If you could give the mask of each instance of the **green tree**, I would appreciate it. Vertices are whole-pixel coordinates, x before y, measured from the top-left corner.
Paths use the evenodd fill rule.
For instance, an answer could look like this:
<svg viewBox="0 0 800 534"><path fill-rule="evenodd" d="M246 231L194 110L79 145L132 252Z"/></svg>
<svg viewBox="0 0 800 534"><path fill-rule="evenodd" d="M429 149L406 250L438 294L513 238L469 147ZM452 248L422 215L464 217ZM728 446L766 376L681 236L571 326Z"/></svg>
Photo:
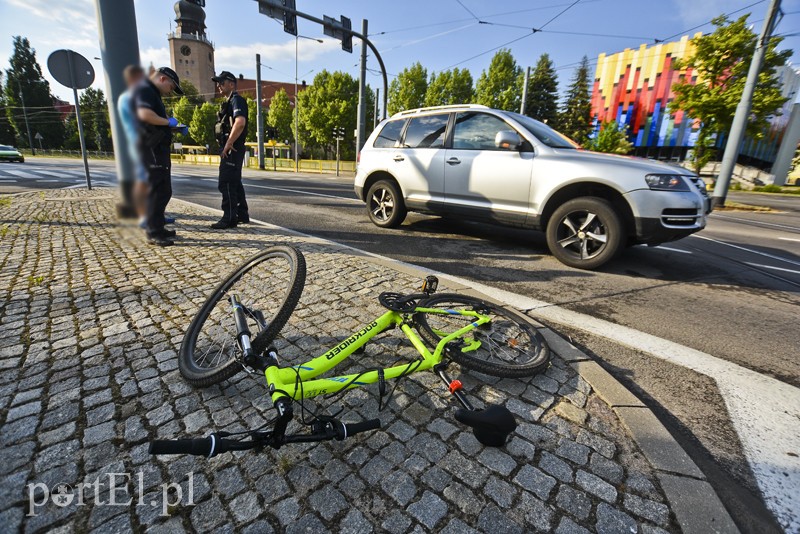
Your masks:
<svg viewBox="0 0 800 534"><path fill-rule="evenodd" d="M282 142L284 141L292 143L294 139L293 118L293 107L289 98L285 90L281 87L273 96L271 100L267 117L267 124L271 127L276 129L277 137L278 141Z"/></svg>
<svg viewBox="0 0 800 534"><path fill-rule="evenodd" d="M190 125L194 115L194 111L198 106L186 96L183 96L174 104L171 111L171 115L177 119L180 124ZM185 136L181 134L174 134L174 141L187 144L193 144L196 142L189 136Z"/></svg>
<svg viewBox="0 0 800 534"><path fill-rule="evenodd" d="M62 146L64 139L64 124L60 113L54 107L49 84L43 77L41 68L36 59L36 55L27 38L16 36L12 38L14 50L9 60L10 68L6 70L6 82L4 90L7 116L18 138L23 139L22 146L28 145L27 131L22 111L20 92L24 95L25 106L29 109L28 120L32 136L39 132L43 137L42 145L49 148Z"/></svg>
<svg viewBox="0 0 800 534"><path fill-rule="evenodd" d="M465 69L454 68L453 70L448 70L438 73L432 73L425 96L424 106L431 106L448 105L459 104L468 104L472 102L473 98L473 79L469 70Z"/></svg>
<svg viewBox="0 0 800 534"><path fill-rule="evenodd" d="M162 98L168 115L173 116L174 109L181 100L185 99L194 106L201 106L206 100L200 95L198 90L190 80L181 80L181 87L185 94L181 96L175 95ZM207 95L210 97L215 95Z"/></svg>
<svg viewBox="0 0 800 534"><path fill-rule="evenodd" d="M525 108L525 114L530 117L552 126L556 125L558 114L558 85L557 76L553 63L550 59L548 54L542 54L539 59L528 81L528 89Z"/></svg>
<svg viewBox="0 0 800 534"><path fill-rule="evenodd" d="M0 144L11 145L16 145L15 133L12 125L7 115L7 110L4 91L0 90ZM2 79L3 75L2 71L0 71L0 88L4 87Z"/></svg>
<svg viewBox="0 0 800 534"><path fill-rule="evenodd" d="M632 149L633 145L628 139L625 129L617 125L614 119L601 124L600 131L591 139L585 144L585 148L592 151L619 154L627 154Z"/></svg>
<svg viewBox="0 0 800 534"><path fill-rule="evenodd" d="M88 149L99 150L107 150L111 149L110 128L107 103L102 90L96 89L90 87L81 94L79 99L86 143Z"/></svg>
<svg viewBox="0 0 800 534"><path fill-rule="evenodd" d="M323 70L314 77L313 84L298 95L299 117L300 126L303 142L310 147L319 146L327 157L335 145L332 130L336 127L343 127L346 132L352 132L356 127L358 96L358 81L348 74L340 71L330 72ZM345 154L352 155L352 147L346 141L342 147Z"/></svg>
<svg viewBox="0 0 800 534"><path fill-rule="evenodd" d="M220 149L214 135L214 126L216 122L217 111L217 107L211 103L207 102L195 108L191 122L189 126L189 136L201 146L210 145L210 154L218 154Z"/></svg>
<svg viewBox="0 0 800 534"><path fill-rule="evenodd" d="M387 110L388 114L392 115L400 111L421 107L425 101L428 86L427 77L427 71L418 61L409 67L402 70L394 80L389 84Z"/></svg>
<svg viewBox="0 0 800 534"><path fill-rule="evenodd" d="M255 99L248 98L246 99L248 108L247 131L246 142L257 142L257 133L258 129L257 118L257 103Z"/></svg>
<svg viewBox="0 0 800 534"><path fill-rule="evenodd" d="M511 111L518 111L520 107L522 84L524 76L521 69L517 64L509 49L500 49L492 59L488 71L482 72L476 84L475 97L477 103L494 108Z"/></svg>
<svg viewBox="0 0 800 534"><path fill-rule="evenodd" d="M592 130L591 119L591 106L589 82L589 69L588 58L584 56L574 75L567 94L562 111L559 115L557 129L580 144L585 143Z"/></svg>
<svg viewBox="0 0 800 534"><path fill-rule="evenodd" d="M715 27L714 32L692 39L695 49L692 55L675 63L677 69L691 68L698 77L696 85L687 80L674 84L672 88L676 96L670 106L671 110L682 110L693 119L699 120L702 124L694 151L693 165L698 172L714 154L714 138L729 131L746 82L747 75L758 37L747 25L747 14L732 22L724 15L711 20ZM781 93L781 84L776 75L776 68L784 64L792 55L792 50L776 51L776 47L782 41L782 37L773 37L768 44L756 87L748 124L748 133L755 138L761 137L767 126L768 117L778 111L786 100Z"/></svg>

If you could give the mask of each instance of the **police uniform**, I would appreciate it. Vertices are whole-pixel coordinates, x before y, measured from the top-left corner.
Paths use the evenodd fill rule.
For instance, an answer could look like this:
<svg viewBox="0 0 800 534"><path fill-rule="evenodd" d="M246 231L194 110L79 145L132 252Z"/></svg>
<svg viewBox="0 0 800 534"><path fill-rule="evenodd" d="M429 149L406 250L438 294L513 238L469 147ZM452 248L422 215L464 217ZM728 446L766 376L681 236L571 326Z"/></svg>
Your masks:
<svg viewBox="0 0 800 534"><path fill-rule="evenodd" d="M140 160L146 174L149 187L147 207L147 235L152 238L161 237L165 230L165 209L172 195L170 149L172 137L170 126L158 126L138 121L139 133L137 143ZM161 117L168 118L159 90L150 79L145 78L135 89L132 99L134 109L146 108L151 110Z"/></svg>
<svg viewBox="0 0 800 534"><path fill-rule="evenodd" d="M245 127L233 143L233 150L225 157L220 157L218 188L222 195L222 206L223 216L220 222L234 227L239 223L249 222L249 214L242 182L242 170L245 153L245 143L248 125L245 121ZM247 101L234 90L231 94L222 104L217 117L217 123L215 127L215 133L221 149L223 149L229 138L236 117L243 117L247 122L248 112ZM224 72L218 77L213 78L214 81L227 80L237 80L232 74Z"/></svg>

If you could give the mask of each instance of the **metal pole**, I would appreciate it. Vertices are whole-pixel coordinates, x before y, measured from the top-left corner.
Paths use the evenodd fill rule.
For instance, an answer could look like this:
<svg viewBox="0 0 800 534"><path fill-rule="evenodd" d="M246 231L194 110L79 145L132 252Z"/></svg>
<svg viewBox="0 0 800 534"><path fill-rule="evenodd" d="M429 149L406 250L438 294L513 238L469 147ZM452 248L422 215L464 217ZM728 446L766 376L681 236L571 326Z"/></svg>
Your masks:
<svg viewBox="0 0 800 534"><path fill-rule="evenodd" d="M256 95L257 117L257 132L258 154L258 161L259 169L263 170L265 169L264 156L264 144L263 133L264 135L262 108L261 103L262 99L261 86L261 71L260 54L256 54Z"/></svg>
<svg viewBox="0 0 800 534"><path fill-rule="evenodd" d="M360 66L359 90L358 97L357 137L357 144L356 148L357 158L365 142L366 116L366 63L367 59L366 48L362 40ZM362 18L362 33L366 38L368 31L368 21Z"/></svg>
<svg viewBox="0 0 800 534"><path fill-rule="evenodd" d="M44 152L43 151L42 143L42 139L41 137L38 139L40 146L40 151Z"/></svg>
<svg viewBox="0 0 800 534"><path fill-rule="evenodd" d="M101 55L103 66L108 107L117 175L120 181L132 182L136 179L134 163L128 153L125 133L118 114L117 103L119 98L127 89L123 76L123 71L127 65L140 65L139 45L134 4L134 0L95 0L96 16L98 23Z"/></svg>
<svg viewBox="0 0 800 534"><path fill-rule="evenodd" d="M70 85L72 86L74 96L77 122L81 149L83 158L87 187L90 191L92 189L87 156L85 140L80 110L78 94L75 85L72 57L72 51L67 49L68 66L70 74Z"/></svg>
<svg viewBox="0 0 800 534"><path fill-rule="evenodd" d="M774 25L774 21L780 6L780 0L772 0L764 24L762 31L758 39L749 70L748 75L741 99L738 104L722 161L720 171L711 200L712 209L724 205L732 174L739 154L740 148L745 132L754 92L762 65L764 56Z"/></svg>
<svg viewBox="0 0 800 534"><path fill-rule="evenodd" d="M528 92L528 88L530 73L530 65L526 70L526 74L524 80L522 99L521 103L520 114L524 115L525 113L527 96Z"/></svg>
<svg viewBox="0 0 800 534"><path fill-rule="evenodd" d="M378 121L378 102L380 93L380 89L378 87L376 90L376 94L374 102L373 130L377 127Z"/></svg>
<svg viewBox="0 0 800 534"><path fill-rule="evenodd" d="M299 114L298 103L298 39L295 35L296 41L295 72L294 97L295 108L294 127L294 140L295 172L299 171L298 135L298 118Z"/></svg>
<svg viewBox="0 0 800 534"><path fill-rule="evenodd" d="M27 133L32 154L35 156L35 148L33 143L27 115L25 103L20 81L18 77L17 79L19 91L19 94L21 101Z"/></svg>
<svg viewBox="0 0 800 534"><path fill-rule="evenodd" d="M785 185L787 179L792 160L796 152L800 138L800 103L795 103L792 108L789 121L783 136L783 140L777 152L775 162L772 167L771 171L774 176L774 185ZM794 185L800 185L799 182Z"/></svg>

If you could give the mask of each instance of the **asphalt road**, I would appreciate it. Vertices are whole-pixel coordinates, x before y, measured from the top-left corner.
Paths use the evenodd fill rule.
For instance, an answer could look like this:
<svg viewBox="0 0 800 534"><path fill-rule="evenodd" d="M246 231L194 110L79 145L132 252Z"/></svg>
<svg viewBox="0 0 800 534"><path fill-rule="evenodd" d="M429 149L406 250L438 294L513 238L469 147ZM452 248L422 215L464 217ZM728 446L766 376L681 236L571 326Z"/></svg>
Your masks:
<svg viewBox="0 0 800 534"><path fill-rule="evenodd" d="M658 247L633 247L600 271L590 272L568 268L548 254L543 233L412 214L398 230L383 230L372 225L352 190L352 178L245 171L245 185L253 218L530 297L678 343L800 387L800 329L796 328L800 309L800 198L731 192L731 201L769 205L780 211L765 213L734 211L714 212L705 231L685 239ZM731 486L725 502L749 511L739 513L740 526L748 519L753 530L769 530L772 523L759 505L755 483L715 382L689 369L668 363L591 334L577 325L552 325L588 351L597 355L614 375L643 397L712 477L716 487ZM81 186L82 166L78 160L33 159L24 165L0 166L0 193L36 188ZM218 209L220 201L214 167L175 166L173 188L177 197ZM113 181L112 162L91 162L98 183Z"/></svg>

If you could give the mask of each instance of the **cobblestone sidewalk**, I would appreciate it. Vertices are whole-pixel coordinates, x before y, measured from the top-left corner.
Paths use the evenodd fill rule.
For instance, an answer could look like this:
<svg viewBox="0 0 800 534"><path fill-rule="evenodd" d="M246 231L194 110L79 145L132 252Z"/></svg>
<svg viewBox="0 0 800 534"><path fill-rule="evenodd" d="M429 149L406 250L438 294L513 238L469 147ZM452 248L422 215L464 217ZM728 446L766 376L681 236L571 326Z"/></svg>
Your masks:
<svg viewBox="0 0 800 534"><path fill-rule="evenodd" d="M116 225L112 190L27 193L0 200L0 530L4 532L285 532L521 532L525 531L654 533L680 530L651 467L609 408L573 369L557 356L544 374L525 380L502 380L452 368L476 402L502 403L517 415L519 426L505 449L486 448L452 418L453 402L433 373L419 373L401 382L387 408L379 414L375 386L344 395L342 419L353 421L380 416L385 429L344 441L222 456L209 460L190 456L153 458L146 453L149 439L203 436L215 430L253 429L273 416L263 382L242 372L219 387L198 390L187 385L178 374L176 355L184 332L200 303L226 273L256 251L276 242L289 242L301 248L308 262L307 282L301 301L278 346L286 360L315 354L382 312L376 298L382 290L409 291L417 288L420 280L345 249L257 226L216 234L205 229L217 217L199 209L173 204L179 238L175 247L161 249L148 246L139 231ZM384 335L346 370L392 362L412 352L398 339ZM308 321L313 312L326 320Z"/></svg>

